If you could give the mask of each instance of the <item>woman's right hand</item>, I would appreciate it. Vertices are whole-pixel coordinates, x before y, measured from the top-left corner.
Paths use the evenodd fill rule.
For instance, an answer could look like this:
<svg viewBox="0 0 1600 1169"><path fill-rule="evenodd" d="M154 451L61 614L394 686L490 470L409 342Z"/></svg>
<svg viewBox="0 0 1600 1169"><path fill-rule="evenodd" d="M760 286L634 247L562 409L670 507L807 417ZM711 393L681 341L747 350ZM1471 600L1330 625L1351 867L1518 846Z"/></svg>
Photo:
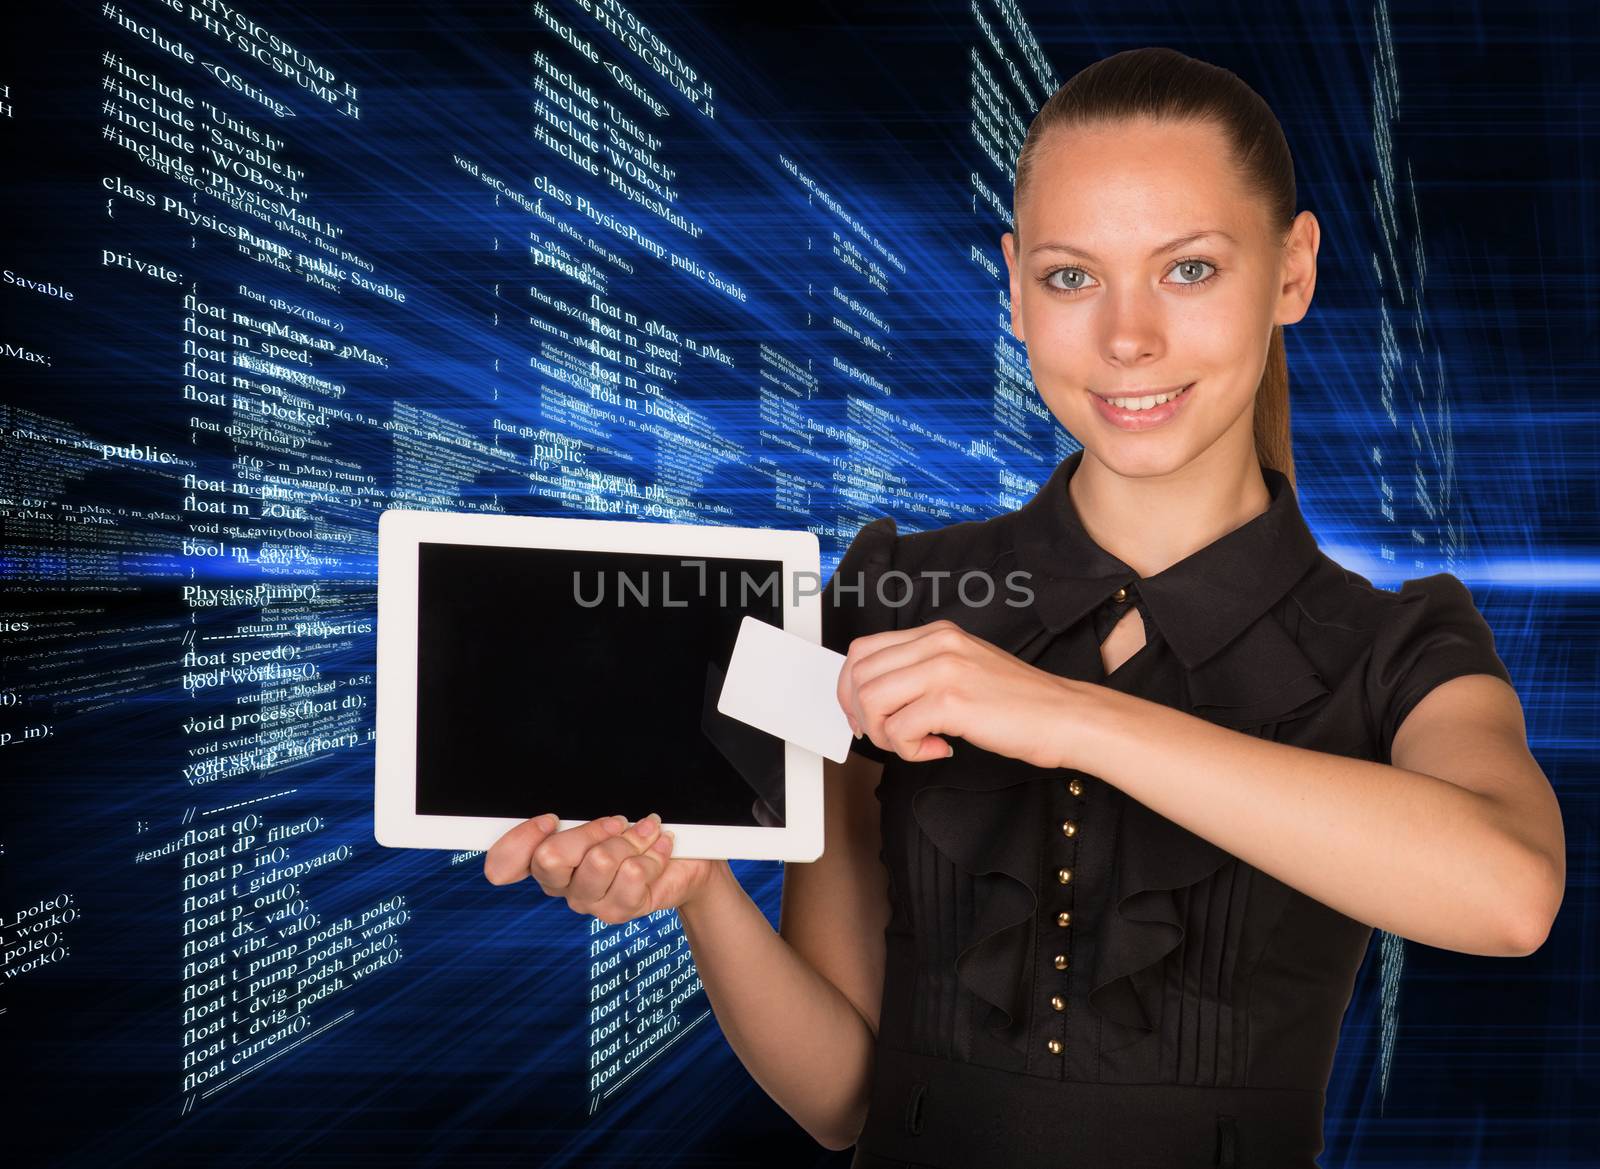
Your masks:
<svg viewBox="0 0 1600 1169"><path fill-rule="evenodd" d="M529 819L506 832L485 854L484 876L494 885L512 884L532 875L546 895L564 898L574 912L594 916L610 924L620 924L665 908L679 907L702 890L725 860L671 857L672 833L661 833L659 816L653 813L629 827L622 816L601 817L570 828L557 830L558 819L553 813Z"/></svg>

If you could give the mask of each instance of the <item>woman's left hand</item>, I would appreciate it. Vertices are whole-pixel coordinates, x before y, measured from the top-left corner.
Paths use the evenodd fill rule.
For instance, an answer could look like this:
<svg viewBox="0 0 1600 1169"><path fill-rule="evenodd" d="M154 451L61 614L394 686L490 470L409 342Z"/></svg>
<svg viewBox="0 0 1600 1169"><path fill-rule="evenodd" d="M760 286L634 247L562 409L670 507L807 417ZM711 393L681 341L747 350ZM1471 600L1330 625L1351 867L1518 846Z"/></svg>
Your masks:
<svg viewBox="0 0 1600 1169"><path fill-rule="evenodd" d="M853 640L840 673L836 695L855 733L864 733L876 745L914 763L946 758L953 750L940 734L957 736L989 751L1046 768L1066 766L1075 726L1082 725L1086 700L1082 685L1030 665L944 618L916 628L870 634Z"/></svg>

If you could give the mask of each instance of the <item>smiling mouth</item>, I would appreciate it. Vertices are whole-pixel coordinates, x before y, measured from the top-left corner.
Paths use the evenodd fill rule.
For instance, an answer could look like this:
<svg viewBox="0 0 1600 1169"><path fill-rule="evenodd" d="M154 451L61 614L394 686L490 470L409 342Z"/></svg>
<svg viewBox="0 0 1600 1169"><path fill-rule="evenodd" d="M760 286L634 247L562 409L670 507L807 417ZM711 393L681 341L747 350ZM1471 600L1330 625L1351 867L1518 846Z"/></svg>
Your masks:
<svg viewBox="0 0 1600 1169"><path fill-rule="evenodd" d="M1130 393L1106 394L1089 391L1102 400L1123 409L1140 410L1153 408L1178 396L1194 383L1183 383L1169 388L1145 390Z"/></svg>

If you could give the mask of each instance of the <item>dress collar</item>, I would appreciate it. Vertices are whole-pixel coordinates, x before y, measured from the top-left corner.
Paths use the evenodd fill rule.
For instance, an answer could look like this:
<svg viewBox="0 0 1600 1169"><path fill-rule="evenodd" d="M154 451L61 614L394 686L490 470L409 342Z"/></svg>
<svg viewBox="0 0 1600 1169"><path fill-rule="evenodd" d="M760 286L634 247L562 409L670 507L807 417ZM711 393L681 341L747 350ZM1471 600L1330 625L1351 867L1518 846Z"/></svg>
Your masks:
<svg viewBox="0 0 1600 1169"><path fill-rule="evenodd" d="M1015 547L1017 565L1030 574L1025 584L1035 592L1034 608L1039 620L1055 633L1073 624L1124 585L1137 589L1166 640L1185 667L1195 669L1246 630L1310 569L1320 550L1299 509L1295 490L1282 472L1262 464L1261 470L1272 501L1265 511L1153 576L1141 579L1136 570L1096 544L1084 528L1068 493L1068 482L1083 460L1082 448L1062 461L1039 492L1016 512Z"/></svg>

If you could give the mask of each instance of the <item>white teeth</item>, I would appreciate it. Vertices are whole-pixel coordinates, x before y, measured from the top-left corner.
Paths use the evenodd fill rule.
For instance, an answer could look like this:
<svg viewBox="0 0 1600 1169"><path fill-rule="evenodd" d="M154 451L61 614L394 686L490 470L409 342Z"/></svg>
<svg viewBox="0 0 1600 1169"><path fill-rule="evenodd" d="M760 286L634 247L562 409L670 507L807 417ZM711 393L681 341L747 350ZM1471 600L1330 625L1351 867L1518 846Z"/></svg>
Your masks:
<svg viewBox="0 0 1600 1169"><path fill-rule="evenodd" d="M1105 399L1112 404L1124 409L1135 411L1147 410L1171 400L1184 391L1180 390L1172 393L1159 395L1151 397L1131 398L1111 398Z"/></svg>

